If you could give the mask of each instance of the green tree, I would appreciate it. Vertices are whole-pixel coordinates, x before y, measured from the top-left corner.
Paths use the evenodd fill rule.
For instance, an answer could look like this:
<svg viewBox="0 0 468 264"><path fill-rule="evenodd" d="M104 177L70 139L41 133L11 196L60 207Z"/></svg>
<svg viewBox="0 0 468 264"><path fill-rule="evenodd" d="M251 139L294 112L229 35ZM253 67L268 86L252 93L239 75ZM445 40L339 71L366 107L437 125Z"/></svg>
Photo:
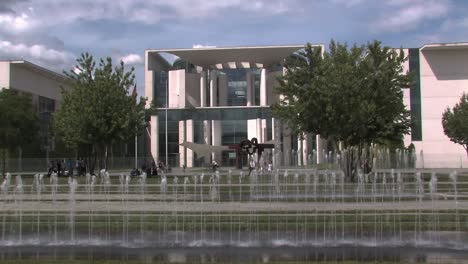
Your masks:
<svg viewBox="0 0 468 264"><path fill-rule="evenodd" d="M136 94L130 89L135 88L134 77L134 67L126 72L123 61L114 69L111 58L101 59L97 67L92 55L84 53L77 60L77 64L74 69L65 73L72 83L72 89L62 91L63 101L61 106L54 116L55 126L57 132L67 146L76 149L85 149L89 158L90 169L92 173L98 160L100 168L107 169L108 150L113 143L128 140L141 132L145 125L145 107L146 99L142 97L138 100Z"/></svg>
<svg viewBox="0 0 468 264"><path fill-rule="evenodd" d="M444 111L442 118L442 123L444 132L450 139L454 143L462 145L468 156L468 96L464 93L460 99L459 103L456 104L452 109L448 108Z"/></svg>
<svg viewBox="0 0 468 264"><path fill-rule="evenodd" d="M39 126L38 116L32 103L31 94L24 93L11 89L0 89L0 147L2 159L2 176L5 177L6 167L6 159L10 154L12 152L29 144L35 140L38 134Z"/></svg>
<svg viewBox="0 0 468 264"><path fill-rule="evenodd" d="M363 46L354 45L350 48L345 44L336 43L332 39L328 51L324 52L319 48L313 47L309 44L295 56L287 60L285 65L286 73L279 81L278 93L282 95L280 102L273 107L273 113L282 120L286 121L289 127L298 134L307 133L318 134L336 143L341 143L344 149L357 151L344 152L349 156L344 157L348 160L345 171L348 176L353 176L357 165L351 163L364 155L368 157L370 148L377 144L383 145L392 142L401 142L404 134L409 133L410 122L409 114L403 103L403 89L409 87L409 75L403 71L403 64L406 59L402 50L397 51L387 47L382 47L380 42L375 41Z"/></svg>

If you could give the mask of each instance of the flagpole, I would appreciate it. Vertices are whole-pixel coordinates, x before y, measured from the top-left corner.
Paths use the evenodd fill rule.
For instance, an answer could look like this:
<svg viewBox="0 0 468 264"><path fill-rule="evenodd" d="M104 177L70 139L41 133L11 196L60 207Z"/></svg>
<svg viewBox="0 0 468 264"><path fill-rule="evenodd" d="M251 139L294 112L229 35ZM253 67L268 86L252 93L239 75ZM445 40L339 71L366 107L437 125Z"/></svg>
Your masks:
<svg viewBox="0 0 468 264"><path fill-rule="evenodd" d="M138 169L138 139L136 134L135 137L135 169Z"/></svg>
<svg viewBox="0 0 468 264"><path fill-rule="evenodd" d="M135 138L135 169L138 169L138 136L136 131ZM132 92L132 96L135 96L135 100L137 95L136 88L136 82L135 84Z"/></svg>
<svg viewBox="0 0 468 264"><path fill-rule="evenodd" d="M168 83L169 73L166 78L166 101L165 120L165 140L166 158L166 166L170 165L169 164L168 157L168 112L169 102L168 87Z"/></svg>

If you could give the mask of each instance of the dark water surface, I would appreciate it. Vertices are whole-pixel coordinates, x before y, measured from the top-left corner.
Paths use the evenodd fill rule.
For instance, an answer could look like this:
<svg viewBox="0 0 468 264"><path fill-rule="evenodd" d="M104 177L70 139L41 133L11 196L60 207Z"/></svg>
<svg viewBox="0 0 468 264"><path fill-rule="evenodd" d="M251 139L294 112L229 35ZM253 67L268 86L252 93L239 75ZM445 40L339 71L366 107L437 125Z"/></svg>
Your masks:
<svg viewBox="0 0 468 264"><path fill-rule="evenodd" d="M43 262L55 260L81 260L85 261L102 260L134 261L145 263L231 263L264 263L287 262L339 262L343 261L360 262L387 262L406 263L410 262L429 263L462 263L468 260L468 251L442 248L420 248L408 246L386 247L344 246L328 247L294 246L262 247L254 246L236 247L232 246L166 247L141 247L135 248L109 245L105 246L68 245L56 246L44 246L38 245L20 246L0 246L0 260L25 260Z"/></svg>

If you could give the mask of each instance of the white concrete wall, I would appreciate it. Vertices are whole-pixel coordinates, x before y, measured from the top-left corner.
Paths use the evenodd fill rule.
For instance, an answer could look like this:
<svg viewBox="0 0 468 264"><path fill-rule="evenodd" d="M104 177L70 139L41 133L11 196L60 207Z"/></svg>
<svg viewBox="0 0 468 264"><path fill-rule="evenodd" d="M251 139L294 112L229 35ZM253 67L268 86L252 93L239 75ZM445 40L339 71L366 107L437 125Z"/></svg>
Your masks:
<svg viewBox="0 0 468 264"><path fill-rule="evenodd" d="M408 89L404 89L403 92L403 102L405 106L405 108L409 111L411 110L410 97L410 90L408 86ZM411 134L409 134L404 136L404 144L406 147L411 144ZM404 74L409 73L409 59L405 61L405 62L403 65L403 72ZM405 56L409 58L409 50L407 49L402 49L405 55ZM399 52L399 49L396 51Z"/></svg>
<svg viewBox="0 0 468 264"><path fill-rule="evenodd" d="M228 79L227 75L221 75L219 76L218 77L218 81L219 85L218 89L219 95L219 106L227 106L228 92Z"/></svg>
<svg viewBox="0 0 468 264"><path fill-rule="evenodd" d="M154 83L153 76L154 62L153 58L149 56L148 51L145 51L145 64L144 68L145 84L145 97L147 97L147 107L149 107L150 106L153 99L153 89Z"/></svg>
<svg viewBox="0 0 468 264"><path fill-rule="evenodd" d="M185 106L188 107L200 107L200 76L202 75L195 73L186 73L185 76Z"/></svg>
<svg viewBox="0 0 468 264"><path fill-rule="evenodd" d="M421 85L422 135L423 141L419 143L415 142L417 151L423 150L425 163L426 167L451 166L459 167L460 163L460 154L466 159L465 150L461 146L451 142L448 137L444 134L441 121L443 111L448 107L453 107L459 100L463 92L468 92L468 49L455 49L451 50L423 50L420 54Z"/></svg>
<svg viewBox="0 0 468 264"><path fill-rule="evenodd" d="M181 145L180 144L184 143L186 139L185 126L186 124L184 120L180 120L178 125L179 129L179 167L184 167L182 166L186 165L186 157L185 155L186 151L186 147L185 147Z"/></svg>
<svg viewBox="0 0 468 264"><path fill-rule="evenodd" d="M34 95L38 95L59 101L61 101L62 97L61 90L60 86L64 84L63 80L56 79L49 75L51 73L41 73L40 70L34 70L27 68L30 67L20 64L15 64L11 63L10 66L10 88L30 93Z"/></svg>
<svg viewBox="0 0 468 264"><path fill-rule="evenodd" d="M221 120L212 120L212 145L215 146L221 146L222 140L222 131ZM221 164L221 153L219 152L212 154L212 159L218 163L219 164Z"/></svg>
<svg viewBox="0 0 468 264"><path fill-rule="evenodd" d="M274 103L278 102L279 98L279 97L275 90L275 87L279 85L277 78L283 75L283 72L281 71L276 71L274 72L268 72L267 83L267 104L270 105L274 104Z"/></svg>
<svg viewBox="0 0 468 264"><path fill-rule="evenodd" d="M194 127L193 120L187 120L186 123L186 141L189 142L193 142L194 138ZM186 166L189 167L193 167L194 161L194 153L192 149L187 148L186 151Z"/></svg>
<svg viewBox="0 0 468 264"><path fill-rule="evenodd" d="M9 62L0 62L0 89L3 88L9 88L10 80L10 73Z"/></svg>
<svg viewBox="0 0 468 264"><path fill-rule="evenodd" d="M177 70L169 71L169 88L168 86L169 92L168 90L169 96L169 108L185 108L185 70L181 69L183 70Z"/></svg>
<svg viewBox="0 0 468 264"><path fill-rule="evenodd" d="M247 120L247 136L249 140L250 140L255 137L258 138L257 129L257 120L255 119L251 119Z"/></svg>
<svg viewBox="0 0 468 264"><path fill-rule="evenodd" d="M158 163L159 155L159 137L158 116L152 115L150 121L150 132L151 136L150 143L150 147L152 156L155 162Z"/></svg>
<svg viewBox="0 0 468 264"><path fill-rule="evenodd" d="M200 107L200 74L194 73L186 73L184 69L169 71L169 107L172 108L199 107Z"/></svg>

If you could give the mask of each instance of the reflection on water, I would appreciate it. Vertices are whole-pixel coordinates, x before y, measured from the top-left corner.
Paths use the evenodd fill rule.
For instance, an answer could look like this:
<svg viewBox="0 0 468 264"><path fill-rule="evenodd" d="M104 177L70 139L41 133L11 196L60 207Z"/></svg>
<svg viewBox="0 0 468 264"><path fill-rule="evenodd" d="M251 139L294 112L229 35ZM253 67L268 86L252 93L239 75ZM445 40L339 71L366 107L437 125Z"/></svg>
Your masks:
<svg viewBox="0 0 468 264"><path fill-rule="evenodd" d="M114 246L66 245L48 246L34 245L24 246L6 246L0 247L0 260L38 260L42 261L53 260L112 260L135 261L146 263L227 263L244 263L248 262L269 263L290 261L299 262L318 262L329 261L334 262L339 261L373 262L378 261L406 263L410 262L431 263L443 263L450 262L457 263L468 258L468 251L439 248L420 248L408 246L389 246L385 247L349 246L324 247L298 246L259 247L253 246L238 247L224 246L201 246L153 247L126 247Z"/></svg>
<svg viewBox="0 0 468 264"><path fill-rule="evenodd" d="M118 184L113 184L109 175L104 175L103 182L98 183L96 178L88 177L83 185L70 177L68 184L60 185L52 180L50 186L42 184L39 175L32 186L24 185L19 175L15 185L10 186L10 176L6 177L1 189L0 211L0 260L25 260L47 262L47 260L125 260L147 263L158 262L191 263L236 262L290 262L341 261L455 263L468 259L468 225L468 180L454 172L440 177L433 171L426 172L385 170L368 174L358 173L358 183L346 182L342 172L329 170L302 169L295 171L277 171L272 174L258 174L254 171L248 176L216 173L211 175L164 175L153 184L147 184L145 175L132 183L130 176L120 175Z"/></svg>

